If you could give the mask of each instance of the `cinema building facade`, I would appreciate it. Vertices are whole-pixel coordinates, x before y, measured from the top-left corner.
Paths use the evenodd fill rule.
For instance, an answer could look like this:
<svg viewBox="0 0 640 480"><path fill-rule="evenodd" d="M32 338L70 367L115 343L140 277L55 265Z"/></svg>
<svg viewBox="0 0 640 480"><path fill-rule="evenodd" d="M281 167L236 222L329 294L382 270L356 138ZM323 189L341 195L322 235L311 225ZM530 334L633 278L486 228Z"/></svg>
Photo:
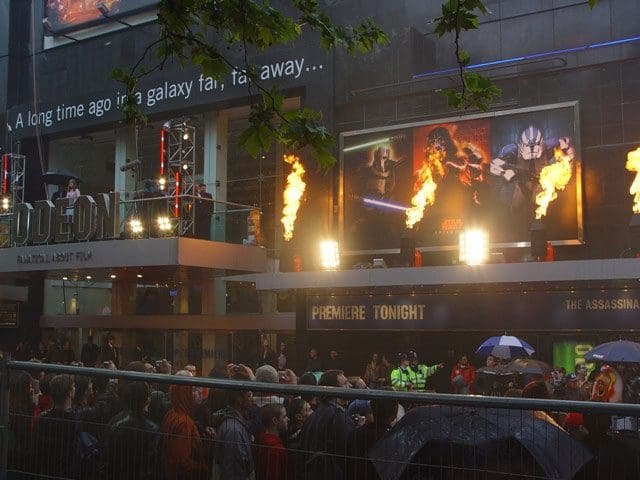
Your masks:
<svg viewBox="0 0 640 480"><path fill-rule="evenodd" d="M112 69L130 67L156 35L154 1L115 1L106 14L84 2L69 1L64 15L49 2L9 0L0 6L0 104L4 210L1 217L0 279L2 344L9 348L24 338L67 337L77 349L91 332L97 339L112 332L125 357L141 342L152 356L197 363L205 372L217 363L250 359L265 337L273 347L285 340L292 360L302 364L309 346L342 351L347 368L357 372L370 352L393 352L414 348L426 359L444 358L451 350L468 352L488 334L507 331L527 338L545 358L568 363L589 345L609 337L637 338L640 293L639 244L629 189L636 174L625 167L640 144L640 33L634 19L637 1L601 1L592 12L585 3L494 1L478 32L463 34L474 68L493 78L503 93L487 112L452 110L438 90L457 84L452 44L432 33L438 2L322 2L333 17L345 22L370 15L390 34L391 44L362 57L320 50L313 34L252 58L267 86L277 84L285 91L287 108L308 107L322 110L324 122L335 136L337 164L328 171L319 170L309 152L288 152L280 144L252 159L237 143L248 123L249 101L246 78L234 70L218 81L171 64L141 80L137 96L150 121L134 131L121 122L122 87L109 76ZM282 238L283 195L291 168L282 156L295 153L304 167L306 187L289 242ZM489 254L482 265L468 265L469 253L460 243L461 233L480 228L488 237ZM323 272L317 253L320 240L338 240L340 266ZM73 202L53 195L71 177L79 179L80 196ZM552 169L561 175L560 183L544 183ZM202 183L212 199L197 194ZM425 205L413 203L422 191Z"/></svg>

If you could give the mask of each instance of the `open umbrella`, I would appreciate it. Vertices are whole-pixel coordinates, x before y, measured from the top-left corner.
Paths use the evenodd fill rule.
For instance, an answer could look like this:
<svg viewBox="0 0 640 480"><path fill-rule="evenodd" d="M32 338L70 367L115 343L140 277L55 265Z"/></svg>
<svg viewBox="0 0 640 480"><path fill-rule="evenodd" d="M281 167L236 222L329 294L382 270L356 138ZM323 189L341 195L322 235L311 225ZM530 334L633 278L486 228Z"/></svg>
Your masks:
<svg viewBox="0 0 640 480"><path fill-rule="evenodd" d="M597 346L584 355L585 360L589 361L606 362L635 363L640 363L640 343L638 343L622 340L608 342Z"/></svg>
<svg viewBox="0 0 640 480"><path fill-rule="evenodd" d="M370 452L369 457L382 480L397 480L411 478L449 478L447 474L460 478L485 478L478 473L487 472L487 478L497 479L512 478L517 471L518 477L561 479L571 479L591 457L587 449L558 427L535 417L529 412L505 409L482 409L442 406L416 407L407 413L400 422L380 439Z"/></svg>
<svg viewBox="0 0 640 480"><path fill-rule="evenodd" d="M514 359L507 365L507 369L513 372L524 374L535 374L544 376L550 373L552 369L548 364L542 361L533 359Z"/></svg>
<svg viewBox="0 0 640 480"><path fill-rule="evenodd" d="M42 178L45 184L58 185L66 185L71 178L75 179L79 184L80 180L79 177L72 173L68 171L63 169L64 170L53 171L49 171L43 174Z"/></svg>
<svg viewBox="0 0 640 480"><path fill-rule="evenodd" d="M491 337L484 341L476 351L476 354L483 356L487 356L492 355L501 358L511 358L525 356L529 356L536 351L526 342L514 336L503 335Z"/></svg>

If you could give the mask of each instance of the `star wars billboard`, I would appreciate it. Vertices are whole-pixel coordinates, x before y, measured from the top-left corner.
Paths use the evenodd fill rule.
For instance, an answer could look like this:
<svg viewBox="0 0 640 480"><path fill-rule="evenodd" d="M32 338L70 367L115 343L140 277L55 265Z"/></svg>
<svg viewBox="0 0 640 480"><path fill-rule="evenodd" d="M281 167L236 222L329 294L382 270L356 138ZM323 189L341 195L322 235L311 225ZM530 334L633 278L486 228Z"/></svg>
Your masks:
<svg viewBox="0 0 640 480"><path fill-rule="evenodd" d="M402 235L411 234L415 239L417 249L434 250L458 247L460 231L470 228L480 228L488 232L491 244L495 246L525 246L530 240L530 227L534 219L540 218L547 231L547 238L554 244L576 244L582 241L581 171L577 103L573 102L376 129L344 133L341 138L341 237L345 252L398 251Z"/></svg>
<svg viewBox="0 0 640 480"><path fill-rule="evenodd" d="M111 22L110 18L117 18L137 13L146 9L154 8L159 2L158 0L104 0L100 2L96 0L45 0L45 14L51 25L51 31L58 33L63 33L83 29L100 23ZM98 2L106 9L106 17L97 7Z"/></svg>

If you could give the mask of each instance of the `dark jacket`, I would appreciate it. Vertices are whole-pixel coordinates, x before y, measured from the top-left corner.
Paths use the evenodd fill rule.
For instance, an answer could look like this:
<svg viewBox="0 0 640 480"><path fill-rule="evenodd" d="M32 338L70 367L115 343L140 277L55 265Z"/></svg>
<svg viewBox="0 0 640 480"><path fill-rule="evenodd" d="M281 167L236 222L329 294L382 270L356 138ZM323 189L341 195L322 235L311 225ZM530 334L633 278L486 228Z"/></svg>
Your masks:
<svg viewBox="0 0 640 480"><path fill-rule="evenodd" d="M348 450L348 442L355 428L353 421L346 413L345 409L335 403L323 401L312 415L308 417L303 426L300 439L301 450L309 452L302 467L305 471L297 472L307 478L321 478L339 480L345 478L346 462L346 457Z"/></svg>
<svg viewBox="0 0 640 480"><path fill-rule="evenodd" d="M98 357L100 353L100 350L98 346L92 343L87 343L83 345L81 352L81 360L85 367L95 367Z"/></svg>
<svg viewBox="0 0 640 480"><path fill-rule="evenodd" d="M123 417L110 424L103 443L103 461L106 478L131 479L154 479L160 476L160 452L161 436L159 427L145 416L137 416L128 411Z"/></svg>
<svg viewBox="0 0 640 480"><path fill-rule="evenodd" d="M79 433L79 424L73 411L64 411L55 408L44 413L38 417L35 423L33 435L33 465L36 472L43 475L67 478L72 478L72 465L75 441Z"/></svg>
<svg viewBox="0 0 640 480"><path fill-rule="evenodd" d="M216 436L214 462L220 474L220 478L226 480L244 480L250 477L255 468L252 449L252 437L249 423L235 409L227 408L215 414L214 422L217 432Z"/></svg>

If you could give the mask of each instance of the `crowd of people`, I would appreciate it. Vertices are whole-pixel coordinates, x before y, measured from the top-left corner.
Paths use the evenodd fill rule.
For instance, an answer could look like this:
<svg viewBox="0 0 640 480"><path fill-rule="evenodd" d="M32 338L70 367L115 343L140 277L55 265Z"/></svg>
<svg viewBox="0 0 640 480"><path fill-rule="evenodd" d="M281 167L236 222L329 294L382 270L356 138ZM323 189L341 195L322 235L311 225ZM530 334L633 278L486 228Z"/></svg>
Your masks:
<svg viewBox="0 0 640 480"><path fill-rule="evenodd" d="M239 389L208 389L184 385L127 381L81 375L30 373L13 371L10 378L9 478L35 478L39 476L85 479L261 479L378 479L378 474L367 456L373 446L410 410L422 405L415 402L406 403L384 398L350 401L337 395L284 395ZM416 352L399 353L395 369L386 355L373 354L360 375L347 376L341 368L339 351L333 350L322 360L316 347L310 350L305 371L300 377L287 365L286 347L283 343L276 354L264 344L256 369L236 363L212 370L208 376L275 384L291 384L419 392L430 391L429 378L446 368L444 363L429 365L421 363ZM637 402L637 369L629 365L602 366L589 378L585 364L580 364L569 375L559 366L549 375L496 375L502 360L489 355L483 368L475 369L466 355L460 355L450 371L446 369L452 393L515 396L530 398ZM637 431L636 419L582 415L578 413L533 411L533 416L571 435L597 452L612 430ZM126 365L125 370L188 377L198 375L195 364L176 369L165 359L151 363L142 349L135 355L141 358ZM115 370L120 355L110 336L103 347L93 347L90 339L81 355L86 364ZM48 349L45 341L37 349L48 354L39 360L70 363L69 345Z"/></svg>

